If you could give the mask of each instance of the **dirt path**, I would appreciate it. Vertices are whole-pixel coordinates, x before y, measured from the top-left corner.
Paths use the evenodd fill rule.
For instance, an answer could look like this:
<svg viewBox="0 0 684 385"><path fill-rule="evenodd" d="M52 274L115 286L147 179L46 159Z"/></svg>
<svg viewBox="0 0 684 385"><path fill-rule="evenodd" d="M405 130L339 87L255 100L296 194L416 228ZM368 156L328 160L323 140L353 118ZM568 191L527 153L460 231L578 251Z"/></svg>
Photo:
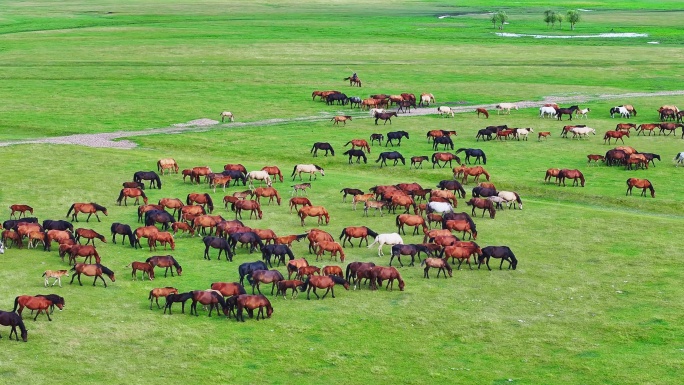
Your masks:
<svg viewBox="0 0 684 385"><path fill-rule="evenodd" d="M139 136L166 134L177 134L187 132L199 132L219 128L231 128L254 127L299 122L310 122L330 120L334 113L324 113L319 116L313 116L285 119L270 119L245 123L228 123L224 124L218 121L210 119L200 119L181 124L176 124L170 127L150 129L138 131L122 131L109 133L89 134L81 134L57 137L52 137L0 142L0 147L23 144L62 144L127 149L131 149L137 146L134 142L124 139ZM546 103L572 104L585 103L594 100L620 99L627 100L631 98L647 97L680 96L684 95L684 90L646 93L636 93L562 96L546 97L541 101L520 101L516 103L520 108L534 108ZM449 103L442 104L450 107L457 113L473 112L477 108L484 108L491 110L495 108L495 104L470 105L466 106L453 105ZM411 114L401 114L402 117L418 116L436 114L436 108L415 108ZM354 116L360 118L370 118L366 112Z"/></svg>

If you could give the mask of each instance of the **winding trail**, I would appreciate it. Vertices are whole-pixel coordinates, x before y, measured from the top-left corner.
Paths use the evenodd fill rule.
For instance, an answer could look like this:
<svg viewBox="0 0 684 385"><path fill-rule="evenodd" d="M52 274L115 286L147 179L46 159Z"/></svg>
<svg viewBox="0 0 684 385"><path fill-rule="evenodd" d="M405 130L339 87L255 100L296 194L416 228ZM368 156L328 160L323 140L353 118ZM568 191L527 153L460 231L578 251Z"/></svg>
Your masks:
<svg viewBox="0 0 684 385"><path fill-rule="evenodd" d="M0 147L24 144L56 144L79 145L91 147L129 149L136 148L137 144L124 138L163 134L178 134L186 132L198 132L221 128L231 128L254 127L303 122L312 122L330 120L334 113L324 113L320 115L286 119L270 119L243 123L239 122L225 123L210 119L200 119L181 124L176 124L170 127L150 129L135 131L120 131L108 133L84 134L0 142ZM627 99L634 98L672 96L684 96L684 90L644 93L603 94L597 95L550 96L540 101L520 101L515 103L521 108L535 108L546 103L571 104L584 103L594 100ZM443 103L439 105L450 106L454 112L459 113L473 112L477 108L495 109L495 104L470 105L466 106ZM400 115L404 117L419 116L437 114L436 108L417 108L410 114ZM355 118L372 118L366 113L354 115Z"/></svg>

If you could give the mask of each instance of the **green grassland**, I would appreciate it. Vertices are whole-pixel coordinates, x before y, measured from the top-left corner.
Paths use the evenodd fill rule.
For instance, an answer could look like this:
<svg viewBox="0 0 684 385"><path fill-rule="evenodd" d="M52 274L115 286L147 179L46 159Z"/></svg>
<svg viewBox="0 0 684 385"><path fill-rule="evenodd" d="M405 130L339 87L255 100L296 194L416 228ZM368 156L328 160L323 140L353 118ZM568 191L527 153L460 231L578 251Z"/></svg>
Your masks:
<svg viewBox="0 0 684 385"><path fill-rule="evenodd" d="M40 276L45 269L67 268L54 251L8 249L0 258L0 309L10 310L15 295L55 292L65 297L68 306L49 323L42 315L35 322L23 314L29 330L29 343L9 342L7 327L1 328L0 382L67 383L329 383L654 384L680 383L684 328L681 323L682 269L677 231L683 215L679 172L671 158L683 149L680 135L625 138L626 145L663 156L654 168L636 171L586 165L586 154L602 154L613 147L603 143L602 134L620 121L606 113L613 104L630 103L638 108L637 123L654 122L660 104L681 104L681 96L600 100L596 95L681 89L680 11L676 2L563 2L557 9L589 8L573 33L643 32L648 38L564 40L498 37L483 13L504 8L511 18L506 33L571 34L569 26L549 31L541 20L546 3L525 1L499 8L477 0L464 7L438 2L260 2L230 6L223 2L100 1L90 2L8 2L0 21L0 140L156 128L233 111L240 122L307 116L328 116L349 110L308 99L314 89L350 89L341 79L357 70L365 85L349 94L432 92L440 103L491 103L576 95L591 96L589 125L598 131L586 140L560 139L561 122L539 118L537 109L525 109L485 120L470 113L451 118L400 116L382 128L360 113L340 128L326 120L242 127L226 124L176 135L153 135L131 138L139 146L131 150L36 144L1 147L0 207L22 202L33 206L39 219L62 219L71 203L94 201L108 207L108 216L77 225L108 235L108 244L97 244L104 264L115 271L117 280L106 289L84 277L83 284L44 289ZM132 281L126 265L166 251L151 252L111 243L109 228L114 221L136 226L136 207L114 204L122 183L138 170L153 170L158 159L173 156L183 169L206 164L219 171L225 163L242 163L250 170L277 164L287 176L284 184L275 184L284 199L284 206L264 206L264 220L244 220L248 226L273 229L279 235L300 233L316 224L309 218L304 228L287 207L293 164L314 162L326 169L312 184L310 200L329 209L332 222L321 227L337 237L345 226L365 225L378 232L395 232L394 215L365 217L340 200L342 187L369 188L378 184L417 182L427 187L452 176L449 168L409 170L408 165L380 169L375 161L381 149L374 145L367 164L347 164L343 145L352 138L367 138L372 133L406 129L411 137L396 148L406 157L433 153L424 135L428 129L456 129L456 146L482 148L489 158L486 167L498 189L519 191L525 209L499 211L495 220L478 216L479 245L510 245L520 262L516 271L461 269L448 279L423 279L420 266L399 269L407 284L405 291L336 290L336 299L271 299L275 310L272 319L240 323L200 312L200 317L149 310L148 293L153 287L173 286L182 291L208 288L212 282L238 280L237 265L260 258L240 248L233 262L203 260L200 237L179 236L174 254L184 268L182 277L164 277L158 269L156 281ZM553 132L548 141L475 142L476 130L495 123ZM192 185L177 175L166 175L161 190L145 190L151 201L211 190L206 185ZM544 172L549 168L579 168L587 178L586 188L544 184ZM656 199L625 195L627 177L649 178L656 187ZM378 258L376 249L346 247L347 260L388 264L388 256ZM331 142L337 156L311 158L310 145L317 140ZM231 219L235 215L221 205L223 191L211 192L219 214ZM304 243L294 244L294 254L312 261ZM406 243L420 242L422 237L406 235ZM464 14L438 20L440 14ZM227 188L226 195L246 187Z"/></svg>

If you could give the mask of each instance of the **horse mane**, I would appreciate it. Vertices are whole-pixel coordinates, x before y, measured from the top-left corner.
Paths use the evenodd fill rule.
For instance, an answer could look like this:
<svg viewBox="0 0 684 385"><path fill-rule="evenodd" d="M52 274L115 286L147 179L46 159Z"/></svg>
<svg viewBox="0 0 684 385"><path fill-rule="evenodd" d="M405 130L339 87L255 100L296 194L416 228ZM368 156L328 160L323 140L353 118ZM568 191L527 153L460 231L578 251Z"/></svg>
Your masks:
<svg viewBox="0 0 684 385"><path fill-rule="evenodd" d="M323 168L319 166L314 164L314 167L318 170L323 170Z"/></svg>
<svg viewBox="0 0 684 385"><path fill-rule="evenodd" d="M204 195L207 200L207 204L211 212L212 210L213 212L214 207L212 198L211 197L208 193L205 193Z"/></svg>
<svg viewBox="0 0 684 385"><path fill-rule="evenodd" d="M377 237L378 235L379 234L375 232L369 228L365 226L364 226L369 235L373 237Z"/></svg>
<svg viewBox="0 0 684 385"><path fill-rule="evenodd" d="M332 279L335 284L342 284L340 285L348 284L349 282L343 278L336 275L328 275L328 277Z"/></svg>
<svg viewBox="0 0 684 385"><path fill-rule="evenodd" d="M96 264L96 266L102 270L102 272L109 276L114 275L114 272L105 266L100 264Z"/></svg>
<svg viewBox="0 0 684 385"><path fill-rule="evenodd" d="M94 206L97 210L104 211L106 211L106 208L103 206L93 202L90 202L90 204Z"/></svg>

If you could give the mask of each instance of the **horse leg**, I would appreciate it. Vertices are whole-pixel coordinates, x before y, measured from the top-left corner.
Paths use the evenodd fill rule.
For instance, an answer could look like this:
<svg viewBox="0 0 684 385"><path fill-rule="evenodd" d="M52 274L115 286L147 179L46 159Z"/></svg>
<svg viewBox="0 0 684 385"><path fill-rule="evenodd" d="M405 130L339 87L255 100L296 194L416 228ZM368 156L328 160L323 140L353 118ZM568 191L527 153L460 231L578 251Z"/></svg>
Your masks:
<svg viewBox="0 0 684 385"><path fill-rule="evenodd" d="M332 285L331 287L327 287L329 288L327 289L325 294L323 295L322 299L324 299L327 294L332 290L332 298L335 298L334 294L334 290Z"/></svg>

